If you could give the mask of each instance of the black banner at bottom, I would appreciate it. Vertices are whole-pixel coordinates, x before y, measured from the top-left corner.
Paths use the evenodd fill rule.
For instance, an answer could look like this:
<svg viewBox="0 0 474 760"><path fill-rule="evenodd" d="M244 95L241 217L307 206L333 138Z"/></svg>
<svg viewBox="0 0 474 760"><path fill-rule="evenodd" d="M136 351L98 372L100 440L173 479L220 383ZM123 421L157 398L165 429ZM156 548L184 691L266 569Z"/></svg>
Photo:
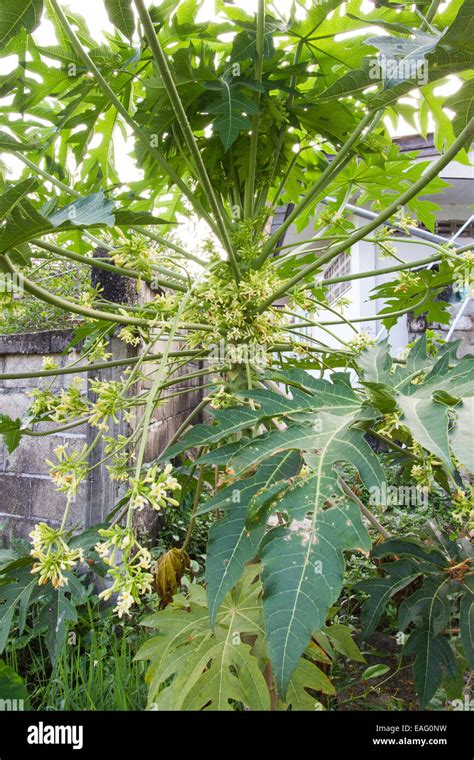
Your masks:
<svg viewBox="0 0 474 760"><path fill-rule="evenodd" d="M265 748L267 754L275 748L281 754L283 737L299 752L302 748L301 741L313 746L314 752L320 752L325 747L338 753L358 751L369 757L397 756L423 758L459 757L472 759L474 755L473 712L399 712L357 712L293 712L259 713L245 712L203 712L195 713L141 712L137 713L99 712L0 712L0 760L16 760L23 757L94 758L105 750L109 757L130 759L140 753L158 753L174 743L188 753L196 749L210 749L214 740L221 751L241 749L252 754L256 751L255 743ZM225 747L218 738L223 732L227 739Z"/></svg>

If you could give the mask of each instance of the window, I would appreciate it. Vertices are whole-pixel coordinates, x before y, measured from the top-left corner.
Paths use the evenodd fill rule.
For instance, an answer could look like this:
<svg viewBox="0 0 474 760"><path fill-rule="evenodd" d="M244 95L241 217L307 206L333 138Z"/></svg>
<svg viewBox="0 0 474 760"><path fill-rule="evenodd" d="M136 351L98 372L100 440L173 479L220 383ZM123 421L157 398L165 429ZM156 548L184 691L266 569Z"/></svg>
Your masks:
<svg viewBox="0 0 474 760"><path fill-rule="evenodd" d="M351 259L350 255L344 252L335 257L324 272L323 279L330 279L341 276L345 276L351 273ZM331 303L335 301L350 288L350 280L338 283L330 284L327 288L327 294L328 302Z"/></svg>
<svg viewBox="0 0 474 760"><path fill-rule="evenodd" d="M435 233L443 236L447 238L447 240L454 236L464 225L466 221L458 220L437 220L435 224ZM467 237L474 238L474 222L470 222L463 230L460 235L460 237ZM406 231L395 229L392 233L396 236L406 236ZM419 224L419 229L428 230L428 229L424 224Z"/></svg>
<svg viewBox="0 0 474 760"><path fill-rule="evenodd" d="M436 233L450 238L460 231L465 224L465 221L459 220L437 220L435 226L435 231ZM470 222L462 231L460 237L474 237L474 222Z"/></svg>

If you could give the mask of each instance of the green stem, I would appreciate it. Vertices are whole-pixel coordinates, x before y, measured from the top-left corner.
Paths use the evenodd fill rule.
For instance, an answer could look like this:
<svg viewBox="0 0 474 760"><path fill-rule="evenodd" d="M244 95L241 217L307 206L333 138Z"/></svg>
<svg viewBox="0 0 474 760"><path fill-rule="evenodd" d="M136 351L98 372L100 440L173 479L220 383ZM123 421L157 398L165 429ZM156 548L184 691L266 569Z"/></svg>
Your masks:
<svg viewBox="0 0 474 760"><path fill-rule="evenodd" d="M153 324L168 324L165 322L155 322L152 320L142 319L112 312L105 312L87 308L75 303L70 300L64 299L50 292L35 284L16 269L11 262L8 256L4 255L2 261L4 270L21 278L22 283L25 290L39 299L65 311L78 314L93 319L101 320L144 327L149 327ZM185 329L200 329L208 331L212 330L211 326L182 323L181 326Z"/></svg>
<svg viewBox="0 0 474 760"><path fill-rule="evenodd" d="M426 22L423 26L423 28L429 27L436 14L441 1L442 0L432 0L431 4L429 8L425 17Z"/></svg>
<svg viewBox="0 0 474 760"><path fill-rule="evenodd" d="M90 418L91 417L87 417L79 420L65 424L54 429L49 429L45 431L34 431L28 428L22 430L22 435L27 435L31 437L40 437L53 435L58 433L63 432L83 424L87 424ZM35 424L40 424L41 422L40 420ZM48 422L50 420L44 420Z"/></svg>
<svg viewBox="0 0 474 760"><path fill-rule="evenodd" d="M215 230L215 225L190 189L186 185L158 150L151 145L149 137L135 122L102 75L99 70L83 47L68 21L57 0L50 0L51 4L60 23L71 42L72 46L76 53L84 62L88 69L92 72L99 87L140 140L154 159L188 199L198 215L205 219L211 228Z"/></svg>
<svg viewBox="0 0 474 760"><path fill-rule="evenodd" d="M392 448L397 451L403 454L414 461L423 462L423 459L419 457L408 449L400 446L391 439L383 434L371 428L368 431L368 432L378 438Z"/></svg>
<svg viewBox="0 0 474 760"><path fill-rule="evenodd" d="M207 266L208 262L205 261L187 251L177 244L144 228L139 226L134 226L130 227L137 232L180 254L182 256L202 266Z"/></svg>
<svg viewBox="0 0 474 760"><path fill-rule="evenodd" d="M143 281L149 284L153 282L163 287L182 292L187 292L187 287L178 283L170 282L162 278L156 277L151 278L140 272L123 268L107 262L99 258L88 257L73 252L53 244L37 239L33 239L29 242L38 247L56 254L62 257L93 267L109 271L121 276Z"/></svg>
<svg viewBox="0 0 474 760"><path fill-rule="evenodd" d="M442 254L435 254L425 258L403 263L380 269L375 269L364 271L366 272L353 273L325 279L321 282L325 285L336 284L342 282L365 278L378 275L382 275L398 271L402 271L408 269L422 267L438 261L442 259Z"/></svg>
<svg viewBox="0 0 474 760"><path fill-rule="evenodd" d="M357 334L357 330L353 327L352 323L349 319L345 318L343 314L338 312L328 304L325 304L315 299L310 299L319 306L329 311L339 317Z"/></svg>
<svg viewBox="0 0 474 760"><path fill-rule="evenodd" d="M185 538L182 547L181 546L182 552L186 550L189 544L194 526L195 520L195 516L201 495L204 478L205 466L200 464L199 469L199 473L194 499L190 520Z"/></svg>
<svg viewBox="0 0 474 760"><path fill-rule="evenodd" d="M374 316L366 316L352 319L351 322L359 322L383 320L390 318L395 318L403 315L411 311L417 310L423 307L424 304L428 301L430 294L430 289L428 289L422 299L417 303L413 304L406 308L400 310L387 313L380 313ZM331 325L344 324L345 320L334 320L330 321L326 321L319 323L313 323L316 325Z"/></svg>
<svg viewBox="0 0 474 760"><path fill-rule="evenodd" d="M65 510L63 516L60 527L60 531L63 531L65 527L70 508L72 497L71 495L68 495L67 498Z"/></svg>
<svg viewBox="0 0 474 760"><path fill-rule="evenodd" d="M357 504L364 515L372 525L385 539L389 539L391 535L381 524L378 520L363 503L345 481L339 477L338 482L341 488L347 496Z"/></svg>
<svg viewBox="0 0 474 760"><path fill-rule="evenodd" d="M151 362L162 359L163 353L149 354L151 355L130 358L77 366L70 365L66 367L49 370L41 370L34 372L6 373L0 375L0 382L7 380L18 379L24 379L53 377L75 373L92 372L123 366L134 365L139 362ZM207 355L210 351L188 350L182 350L178 351L169 351L168 357L188 357L191 359ZM293 347L289 344L280 346L270 347L268 352L292 351Z"/></svg>
<svg viewBox="0 0 474 760"><path fill-rule="evenodd" d="M259 122L259 117L257 114L253 120L250 141L248 172L245 184L244 201L244 215L247 219L252 217L254 208L255 179L256 175ZM263 56L265 25L265 4L264 0L258 0L257 19L256 42L255 80L261 85L262 80L263 66ZM256 101L257 107L259 107L261 98L259 91L256 95Z"/></svg>
<svg viewBox="0 0 474 760"><path fill-rule="evenodd" d="M229 257L230 265L236 280L239 281L240 276L225 217L225 212L218 200L209 177L180 97L165 55L154 29L153 23L145 6L143 0L134 0L149 45L160 76L176 115L177 120L189 151L195 164L202 188L208 197L210 206L216 219L219 236Z"/></svg>
<svg viewBox="0 0 474 760"><path fill-rule="evenodd" d="M259 265L263 263L273 250L274 247L283 234L294 222L309 205L315 201L320 193L326 186L340 171L342 162L358 141L362 133L371 120L374 118L372 112L369 112L361 121L349 138L326 168L319 179L300 201L282 224L269 238L263 246L261 257L257 260Z"/></svg>

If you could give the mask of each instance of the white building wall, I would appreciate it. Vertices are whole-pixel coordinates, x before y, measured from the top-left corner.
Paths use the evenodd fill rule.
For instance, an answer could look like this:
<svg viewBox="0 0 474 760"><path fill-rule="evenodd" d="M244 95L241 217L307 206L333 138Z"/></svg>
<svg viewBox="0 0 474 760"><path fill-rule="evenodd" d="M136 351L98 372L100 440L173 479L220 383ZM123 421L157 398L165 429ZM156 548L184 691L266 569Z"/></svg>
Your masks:
<svg viewBox="0 0 474 760"><path fill-rule="evenodd" d="M453 161L444 170L440 176L453 184L441 194L427 196L441 207L437 215L437 220L458 220L467 221L473 212L474 194L474 167L466 166ZM370 278L352 279L349 289L341 297L350 301L343 313L348 320L359 320L363 317L375 316L385 306L382 299L370 300L371 291L377 286L396 277L396 273L376 274ZM375 269L383 269L397 263L395 259L379 257L374 243L360 242L351 248L351 268L353 274ZM405 261L413 261L431 256L436 251L421 239L415 243L402 243L395 234L393 241L397 247L397 255ZM320 328L312 328L310 335L332 347L341 347L341 343L337 338L347 342L353 339L355 335L354 331L346 324L326 326L338 337L333 337ZM402 315L390 331L389 340L393 355L401 354L409 340L406 315ZM294 226L289 229L285 238L285 243L303 242L315 236L312 223L299 234ZM360 331L364 330L374 337L380 334L386 334L380 320L356 321L354 326ZM320 311L317 316L317 321L332 321L338 318L329 311ZM363 226L367 221L355 216L351 219L357 228ZM463 237L458 240L463 245L473 242L472 238ZM333 305L337 309L337 301Z"/></svg>

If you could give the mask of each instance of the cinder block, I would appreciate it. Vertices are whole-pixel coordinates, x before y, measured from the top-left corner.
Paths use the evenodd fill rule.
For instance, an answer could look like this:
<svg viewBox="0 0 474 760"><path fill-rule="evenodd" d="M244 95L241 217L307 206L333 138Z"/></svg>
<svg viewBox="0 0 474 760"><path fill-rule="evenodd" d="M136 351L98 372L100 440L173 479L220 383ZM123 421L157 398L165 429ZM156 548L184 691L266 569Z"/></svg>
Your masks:
<svg viewBox="0 0 474 760"><path fill-rule="evenodd" d="M6 548L10 545L13 538L21 538L30 541L29 533L33 530L36 520L26 516L20 518L11 516L13 517L0 517L1 531L1 537L0 546L3 544Z"/></svg>
<svg viewBox="0 0 474 760"><path fill-rule="evenodd" d="M45 459L56 462L57 458L54 452L54 448L63 443L63 439L57 435L51 437L37 438L27 437L22 439L18 448L7 457L7 470L15 473L24 474L49 475L49 466L46 464ZM74 447L70 445L68 450L72 451Z"/></svg>
<svg viewBox="0 0 474 760"><path fill-rule="evenodd" d="M31 480L31 514L36 517L37 521L44 520L48 522L53 521L61 521L63 517L66 506L66 496L63 492L57 491L51 480L35 478ZM86 506L86 484L81 484L76 499L71 504L69 512L67 524L71 525L75 524L84 525Z"/></svg>
<svg viewBox="0 0 474 760"><path fill-rule="evenodd" d="M5 356L4 370L4 374L35 372L39 371L43 369L43 359L41 355L21 354L23 355L9 355ZM3 381L2 384L4 387L15 388L25 388L38 387L40 381L36 378L24 378L20 379L12 379Z"/></svg>
<svg viewBox="0 0 474 760"><path fill-rule="evenodd" d="M0 414L4 414L9 416L14 419L20 418L24 415L30 404L30 400L24 393L18 392L9 393L1 392L0 388Z"/></svg>
<svg viewBox="0 0 474 760"><path fill-rule="evenodd" d="M30 479L27 477L18 477L14 475L4 474L0 476L0 513L4 513L24 516L29 514L30 509L31 487Z"/></svg>

